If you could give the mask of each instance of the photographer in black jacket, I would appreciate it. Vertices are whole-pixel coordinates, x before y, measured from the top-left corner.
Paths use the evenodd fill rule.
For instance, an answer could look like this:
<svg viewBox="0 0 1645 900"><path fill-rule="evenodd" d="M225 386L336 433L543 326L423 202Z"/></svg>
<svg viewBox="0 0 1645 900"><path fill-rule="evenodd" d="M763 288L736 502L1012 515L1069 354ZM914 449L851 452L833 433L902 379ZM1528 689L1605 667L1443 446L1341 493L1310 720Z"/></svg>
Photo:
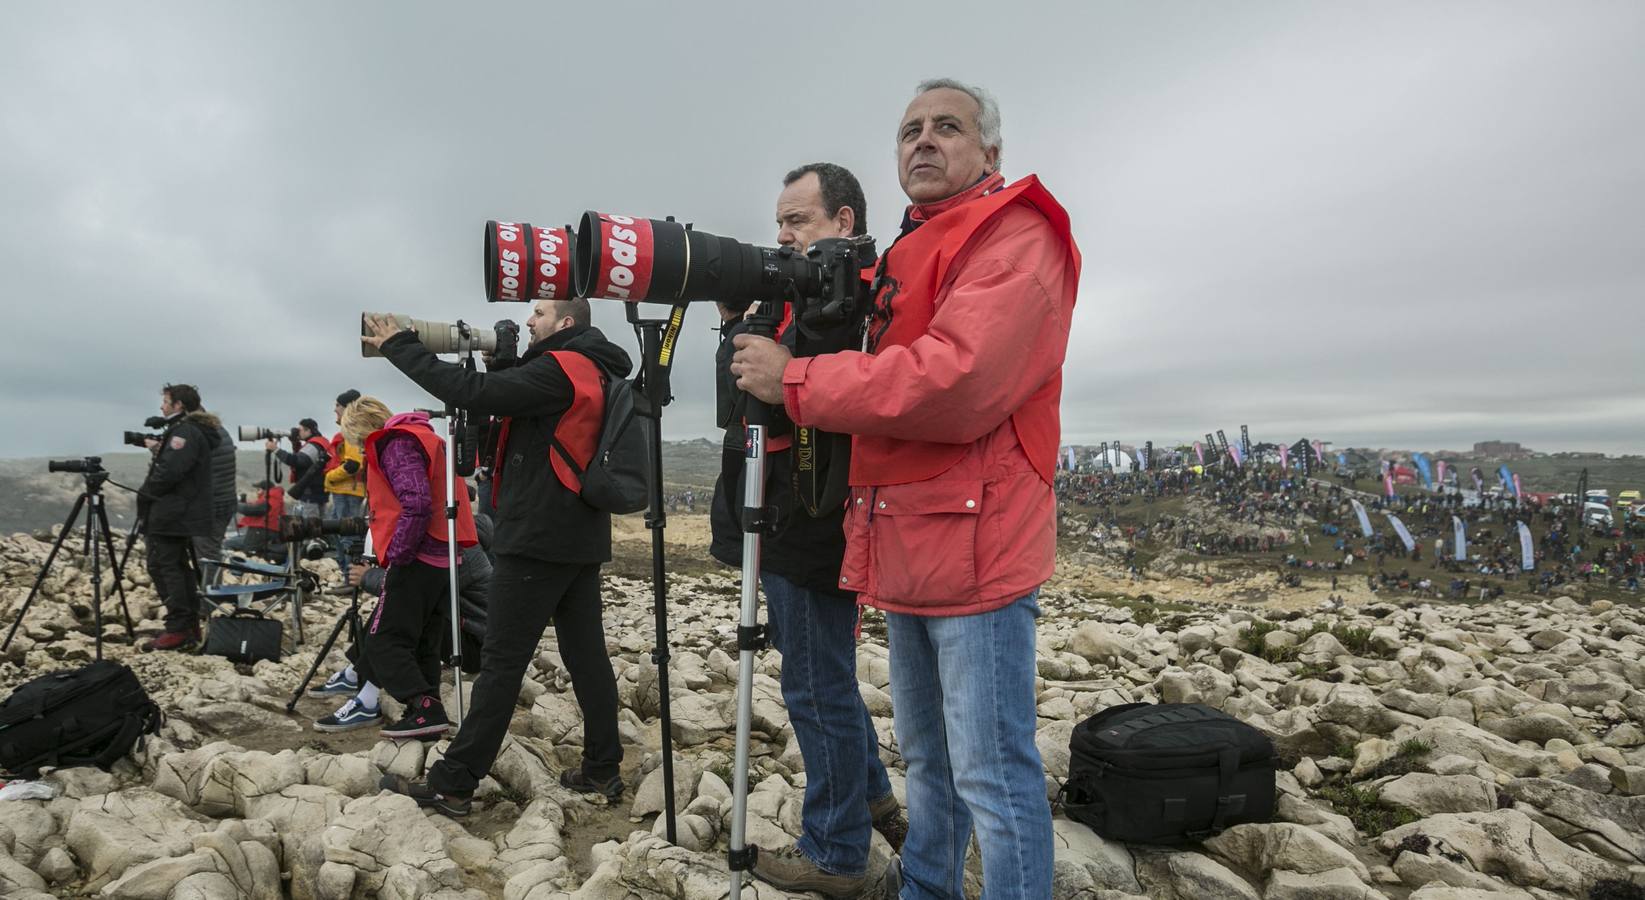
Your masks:
<svg viewBox="0 0 1645 900"><path fill-rule="evenodd" d="M278 460L289 468L291 485L286 492L289 516L319 517L323 515L327 500L324 482L326 465L330 459L331 449L329 442L320 435L318 423L313 418L305 418L299 421L293 450L280 449L278 441L270 439L265 443L266 450L277 453Z"/></svg>
<svg viewBox="0 0 1645 900"><path fill-rule="evenodd" d="M768 435L764 500L776 513L775 528L761 541L759 574L769 616L770 642L782 653L781 690L801 750L807 781L801 820L802 835L795 845L758 855L754 875L785 890L817 890L832 895L850 895L862 889L873 829L878 830L898 849L907 827L879 754L878 737L856 685L857 595L838 588L845 545L842 508L813 517L801 506L791 481L793 453L786 447L793 429L777 408ZM787 173L776 205L777 243L804 252L815 240L864 235L866 203L858 181L845 167L815 162ZM743 412L746 402L730 370L733 338L748 329L736 310L722 307L722 343L716 357L720 423L726 430L721 471L711 509L711 556L726 564L741 565L743 536L740 520L744 499ZM797 341L796 326L788 324L780 338L792 351Z"/></svg>
<svg viewBox="0 0 1645 900"><path fill-rule="evenodd" d="M200 641L198 577L191 562L191 539L207 535L214 524L212 454L219 441L220 424L217 418L201 409L198 390L191 385L165 385L161 397L161 412L169 421L159 440L148 443L155 455L148 474L138 493L139 515L145 522L147 565L153 584L166 605L165 632L143 646L145 650L188 650Z"/></svg>
<svg viewBox="0 0 1645 900"><path fill-rule="evenodd" d="M237 452L234 440L220 421L216 428L218 441L211 455L213 489L212 520L210 530L204 535L192 540L204 583L208 585L214 582L225 536L238 508L237 495Z"/></svg>
<svg viewBox="0 0 1645 900"><path fill-rule="evenodd" d="M525 671L551 618L584 720L583 764L561 775L564 786L616 800L624 790L619 770L623 752L618 736L616 684L605 643L600 594L600 565L611 558L611 516L586 504L572 485L577 478L552 446L557 440L584 469L593 453L604 405L603 379L624 377L633 369L629 355L590 325L591 313L587 300L538 301L527 323L532 343L514 367L479 374L440 360L390 317L369 316L365 341L435 398L478 414L505 417L492 480L496 498L495 567L489 598L482 662L467 715L442 760L429 770L425 781L385 775L382 785L450 816L466 815L475 786L489 771L504 740Z"/></svg>

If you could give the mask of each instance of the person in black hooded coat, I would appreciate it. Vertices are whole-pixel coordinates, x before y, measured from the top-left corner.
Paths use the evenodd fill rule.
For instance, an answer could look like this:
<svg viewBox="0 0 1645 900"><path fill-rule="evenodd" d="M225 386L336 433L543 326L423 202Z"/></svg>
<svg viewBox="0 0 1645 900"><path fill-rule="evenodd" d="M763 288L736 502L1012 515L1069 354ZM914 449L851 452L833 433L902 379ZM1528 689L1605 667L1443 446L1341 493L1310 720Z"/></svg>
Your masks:
<svg viewBox="0 0 1645 900"><path fill-rule="evenodd" d="M209 534L214 522L212 454L220 441L221 427L217 417L201 409L198 391L190 385L167 385L162 392L161 410L169 422L158 440L149 442L154 455L147 477L138 492L139 517L143 520L149 574L166 607L165 632L144 647L149 650L186 650L198 643L200 604L197 575L192 560L191 539Z"/></svg>

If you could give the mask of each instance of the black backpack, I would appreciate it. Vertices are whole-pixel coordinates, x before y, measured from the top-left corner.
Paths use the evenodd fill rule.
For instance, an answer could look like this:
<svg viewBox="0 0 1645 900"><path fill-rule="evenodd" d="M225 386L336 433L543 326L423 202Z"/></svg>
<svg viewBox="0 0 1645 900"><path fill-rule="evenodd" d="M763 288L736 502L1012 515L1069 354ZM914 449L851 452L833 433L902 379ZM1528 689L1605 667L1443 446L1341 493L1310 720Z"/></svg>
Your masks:
<svg viewBox="0 0 1645 900"><path fill-rule="evenodd" d="M66 767L92 765L106 770L132 750L142 735L157 731L164 717L131 670L117 661L99 660L77 669L53 672L20 685L0 706L0 771L23 778L38 778L40 766Z"/></svg>
<svg viewBox="0 0 1645 900"><path fill-rule="evenodd" d="M1175 845L1204 839L1236 824L1267 821L1274 812L1276 759L1271 741L1262 732L1216 709L1198 704L1138 704L1114 706L1079 723L1072 732L1069 776L1062 794L1066 814L1105 838L1132 843Z"/></svg>
<svg viewBox="0 0 1645 900"><path fill-rule="evenodd" d="M649 409L649 405L632 380L607 376L604 389L605 404L601 429L594 453L586 470L579 467L568 450L550 435L551 446L577 474L581 484L580 497L595 509L614 514L639 512L648 507L651 464L651 433L657 424Z"/></svg>

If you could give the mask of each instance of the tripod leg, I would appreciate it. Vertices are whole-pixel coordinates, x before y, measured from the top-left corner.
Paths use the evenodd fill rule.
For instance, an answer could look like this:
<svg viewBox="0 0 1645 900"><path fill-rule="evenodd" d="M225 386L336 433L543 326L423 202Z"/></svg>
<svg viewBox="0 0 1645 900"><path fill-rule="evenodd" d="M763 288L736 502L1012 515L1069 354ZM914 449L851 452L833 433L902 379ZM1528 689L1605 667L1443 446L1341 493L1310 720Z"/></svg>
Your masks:
<svg viewBox="0 0 1645 900"><path fill-rule="evenodd" d="M648 474L648 509L645 521L652 534L652 573L655 638L652 660L657 669L663 772L666 833L669 843L677 843L674 779L674 755L671 725L671 701L669 683L670 645L668 639L667 586L665 559L665 518L661 431L662 409L668 398L656 396L664 391L656 367L661 341L661 323L650 323L644 326L641 339L645 367L644 383L653 418L649 439L651 458Z"/></svg>
<svg viewBox="0 0 1645 900"><path fill-rule="evenodd" d="M113 585L120 602L129 641L134 639L134 626L130 615L128 601L123 586L123 579L120 570L117 566L114 570ZM104 544L107 550L111 567L117 558L105 505L99 504L97 508Z"/></svg>
<svg viewBox="0 0 1645 900"><path fill-rule="evenodd" d="M351 635L356 635L358 630L357 617L358 613L359 589L356 587L350 609L339 617L317 653L307 672L285 706L287 713L294 712L299 699L303 696L319 668L325 661L345 625L351 626Z"/></svg>
<svg viewBox="0 0 1645 900"><path fill-rule="evenodd" d="M82 508L86 502L87 495L83 493L76 500L57 537L53 546L23 604L19 609L4 642L0 642L0 652L8 648L47 575L54 560L75 523Z"/></svg>
<svg viewBox="0 0 1645 900"><path fill-rule="evenodd" d="M102 661L102 647L103 621L101 608L102 596L101 569L101 544L96 533L97 529L97 518L101 511L101 496L93 494L90 499L90 507L87 511L84 531L86 547L92 562L93 611L95 632L94 641L94 659Z"/></svg>
<svg viewBox="0 0 1645 900"><path fill-rule="evenodd" d="M744 535L742 583L738 637L739 650L732 820L727 856L731 875L731 897L740 897L745 873L753 868L756 850L745 845L754 654L763 644L763 632L758 623L760 550L764 513L764 466L765 418L762 404L750 399L747 421L747 452L744 471Z"/></svg>

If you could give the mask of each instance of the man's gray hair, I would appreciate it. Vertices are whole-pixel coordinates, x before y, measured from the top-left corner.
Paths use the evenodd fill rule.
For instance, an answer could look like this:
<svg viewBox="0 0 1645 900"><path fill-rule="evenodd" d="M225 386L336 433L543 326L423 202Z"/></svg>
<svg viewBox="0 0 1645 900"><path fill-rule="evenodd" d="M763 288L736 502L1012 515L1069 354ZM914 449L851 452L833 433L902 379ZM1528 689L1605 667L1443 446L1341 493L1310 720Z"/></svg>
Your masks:
<svg viewBox="0 0 1645 900"><path fill-rule="evenodd" d="M1003 141L1001 135L1001 117L998 104L992 94L983 88L948 78L937 78L923 81L917 85L916 96L938 89L950 89L962 92L971 97L979 106L975 124L978 129L981 143L985 150L991 147L996 150L996 172L1003 160Z"/></svg>

